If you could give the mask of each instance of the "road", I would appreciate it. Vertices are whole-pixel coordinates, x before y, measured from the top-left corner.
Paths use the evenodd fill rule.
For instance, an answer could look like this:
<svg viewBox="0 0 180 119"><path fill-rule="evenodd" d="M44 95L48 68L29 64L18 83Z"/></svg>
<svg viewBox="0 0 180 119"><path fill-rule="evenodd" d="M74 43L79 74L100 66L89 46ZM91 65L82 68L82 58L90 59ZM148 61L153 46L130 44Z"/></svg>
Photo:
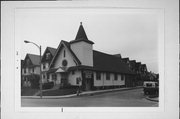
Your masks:
<svg viewBox="0 0 180 119"><path fill-rule="evenodd" d="M151 101L145 99L143 94L143 90L141 89L134 89L132 90L120 91L98 94L91 96L83 96L66 98L56 99L22 99L22 107L157 107L159 103Z"/></svg>

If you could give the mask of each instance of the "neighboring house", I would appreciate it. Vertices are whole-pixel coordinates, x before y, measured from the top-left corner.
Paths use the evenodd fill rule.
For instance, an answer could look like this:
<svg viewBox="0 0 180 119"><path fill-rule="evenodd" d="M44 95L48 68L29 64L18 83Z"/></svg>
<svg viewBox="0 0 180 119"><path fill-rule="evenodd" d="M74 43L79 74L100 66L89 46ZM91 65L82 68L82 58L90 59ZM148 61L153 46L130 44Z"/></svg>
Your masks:
<svg viewBox="0 0 180 119"><path fill-rule="evenodd" d="M121 54L115 54L114 56L118 57L118 58L122 59L122 58Z"/></svg>
<svg viewBox="0 0 180 119"><path fill-rule="evenodd" d="M142 74L146 74L148 72L146 64L142 64L141 67L141 72Z"/></svg>
<svg viewBox="0 0 180 119"><path fill-rule="evenodd" d="M132 71L136 72L136 60L132 60L128 61L130 62L130 67Z"/></svg>
<svg viewBox="0 0 180 119"><path fill-rule="evenodd" d="M139 74L141 73L141 62L136 62L135 69L136 73Z"/></svg>
<svg viewBox="0 0 180 119"><path fill-rule="evenodd" d="M50 80L56 81L55 82L55 84L63 86L69 85L74 86L81 86L83 90L92 90L95 88L108 87L117 86L115 87L125 86L126 79L127 80L132 82L135 74L129 67L126 63L122 62L119 58L114 55L112 55L93 50L93 45L94 43L87 38L86 34L82 25L81 23L75 39L69 42L65 41L62 40L59 45L53 58L50 64L49 72L48 70Z"/></svg>
<svg viewBox="0 0 180 119"><path fill-rule="evenodd" d="M51 82L52 80L49 79L49 74L46 72L49 70L49 66L51 61L55 54L56 50L55 48L47 47L45 50L43 55L42 56L41 63L42 77L41 76L42 80L42 84L43 83Z"/></svg>
<svg viewBox="0 0 180 119"><path fill-rule="evenodd" d="M21 72L20 70L21 74L21 78L22 80L22 72L24 60L21 60ZM23 86L23 82L21 81L21 88Z"/></svg>
<svg viewBox="0 0 180 119"><path fill-rule="evenodd" d="M32 76L36 76L36 77L40 76L40 64L39 66L40 62L40 56L38 55L31 54L27 54L25 57L25 58L22 65L22 79L21 77L22 85L25 87L31 87L31 84Z"/></svg>

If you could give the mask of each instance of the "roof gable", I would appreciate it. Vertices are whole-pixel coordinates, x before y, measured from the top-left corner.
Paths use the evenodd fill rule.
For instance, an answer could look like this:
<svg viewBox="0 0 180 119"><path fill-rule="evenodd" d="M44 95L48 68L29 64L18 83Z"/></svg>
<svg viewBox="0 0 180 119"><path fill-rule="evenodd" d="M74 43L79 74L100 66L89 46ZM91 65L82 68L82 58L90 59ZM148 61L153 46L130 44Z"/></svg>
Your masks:
<svg viewBox="0 0 180 119"><path fill-rule="evenodd" d="M56 59L57 58L59 54L62 49L62 47L64 47L70 52L72 56L80 66L81 62L80 61L71 49L69 43L65 41L62 40L59 45L56 52L55 53L55 54L50 64L50 68L52 68Z"/></svg>
<svg viewBox="0 0 180 119"><path fill-rule="evenodd" d="M122 61L126 63L129 63L129 58L122 58Z"/></svg>
<svg viewBox="0 0 180 119"><path fill-rule="evenodd" d="M23 66L32 65L32 66L35 65L36 66L39 65L40 62L40 56L39 55L35 55L35 54L27 54L23 63ZM29 61L28 61L29 58ZM28 63L29 62L29 63Z"/></svg>
<svg viewBox="0 0 180 119"><path fill-rule="evenodd" d="M56 50L56 49L51 47L47 47L42 56L42 58L41 62L50 61L51 61L55 54ZM46 59L46 54L49 53L50 53L50 58L48 59Z"/></svg>
<svg viewBox="0 0 180 119"><path fill-rule="evenodd" d="M47 48L54 57L56 50L56 48L48 47Z"/></svg>

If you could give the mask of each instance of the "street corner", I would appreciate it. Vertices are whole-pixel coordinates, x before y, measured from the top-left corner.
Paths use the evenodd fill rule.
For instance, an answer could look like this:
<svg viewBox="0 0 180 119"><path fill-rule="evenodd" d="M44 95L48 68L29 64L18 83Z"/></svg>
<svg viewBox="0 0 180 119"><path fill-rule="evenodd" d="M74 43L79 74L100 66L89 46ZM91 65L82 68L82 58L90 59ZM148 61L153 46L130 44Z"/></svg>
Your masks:
<svg viewBox="0 0 180 119"><path fill-rule="evenodd" d="M150 101L159 102L159 97L155 97L147 96L145 98Z"/></svg>

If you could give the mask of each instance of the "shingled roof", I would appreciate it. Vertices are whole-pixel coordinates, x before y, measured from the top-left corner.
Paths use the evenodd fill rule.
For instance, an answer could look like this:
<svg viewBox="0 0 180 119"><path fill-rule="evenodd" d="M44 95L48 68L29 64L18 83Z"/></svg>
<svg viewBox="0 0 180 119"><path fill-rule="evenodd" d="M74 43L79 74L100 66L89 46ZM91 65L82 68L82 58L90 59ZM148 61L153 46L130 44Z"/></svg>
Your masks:
<svg viewBox="0 0 180 119"><path fill-rule="evenodd" d="M47 48L51 53L54 57L56 50L56 48L48 47Z"/></svg>
<svg viewBox="0 0 180 119"><path fill-rule="evenodd" d="M82 41L92 44L93 44L95 43L89 40L88 39L85 31L83 27L82 22L80 22L80 24L79 29L75 38L75 40L73 40L69 43L73 43Z"/></svg>
<svg viewBox="0 0 180 119"><path fill-rule="evenodd" d="M35 66L39 65L40 61L40 56L39 55L31 54L26 54L26 56L24 60L23 65L24 66L26 62L26 59L29 58L32 64L31 63L32 67L34 64Z"/></svg>
<svg viewBox="0 0 180 119"><path fill-rule="evenodd" d="M135 68L136 64L136 60L130 60L130 63L131 67Z"/></svg>
<svg viewBox="0 0 180 119"><path fill-rule="evenodd" d="M122 61L126 63L129 61L129 58L122 58Z"/></svg>
<svg viewBox="0 0 180 119"><path fill-rule="evenodd" d="M127 64L123 62L120 60L119 59L119 58L113 55L107 54L97 51L93 50L93 60L94 68L95 70L104 71L114 72L128 74L133 74L135 73L131 71Z"/></svg>
<svg viewBox="0 0 180 119"><path fill-rule="evenodd" d="M39 65L40 60L40 56L38 55L32 54L28 54L29 57L34 65Z"/></svg>
<svg viewBox="0 0 180 119"><path fill-rule="evenodd" d="M122 58L121 54L115 54L113 55L121 59Z"/></svg>
<svg viewBox="0 0 180 119"><path fill-rule="evenodd" d="M41 62L48 61L46 59L46 55L45 55L47 52L51 54L51 57L54 57L56 50L56 49L51 47L47 47L44 52L42 56L42 58ZM52 60L50 59L52 58L48 59L48 60Z"/></svg>

